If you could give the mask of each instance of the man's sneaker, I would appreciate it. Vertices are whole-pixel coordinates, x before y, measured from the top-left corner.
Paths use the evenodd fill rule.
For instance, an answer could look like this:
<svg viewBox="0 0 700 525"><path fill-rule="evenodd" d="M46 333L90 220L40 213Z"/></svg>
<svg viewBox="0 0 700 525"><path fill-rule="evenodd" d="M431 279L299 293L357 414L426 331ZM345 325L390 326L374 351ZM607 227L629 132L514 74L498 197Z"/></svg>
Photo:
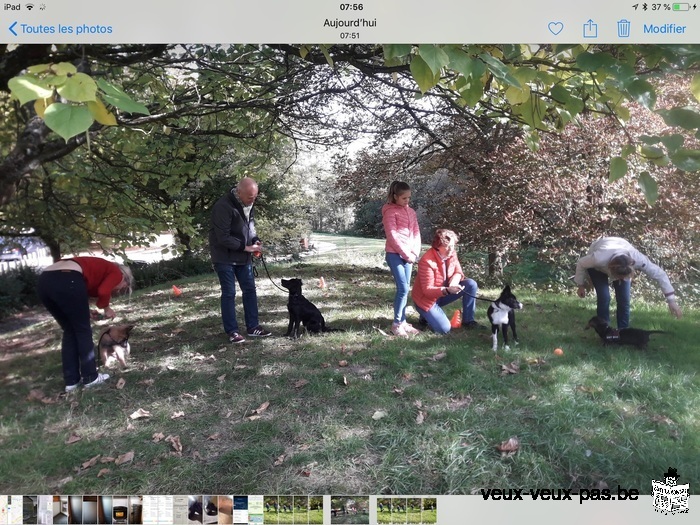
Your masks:
<svg viewBox="0 0 700 525"><path fill-rule="evenodd" d="M401 324L405 332L409 335L417 335L421 333L421 331L413 327L411 324L405 321Z"/></svg>
<svg viewBox="0 0 700 525"><path fill-rule="evenodd" d="M245 342L245 338L239 333L237 332L233 332L229 334L229 341L232 343L241 343Z"/></svg>
<svg viewBox="0 0 700 525"><path fill-rule="evenodd" d="M483 325L474 320L466 322L462 325L465 330L486 329L486 326Z"/></svg>
<svg viewBox="0 0 700 525"><path fill-rule="evenodd" d="M81 382L79 382L73 385L66 385L65 388L65 392L68 393L72 393L78 390L78 389L81 385Z"/></svg>
<svg viewBox="0 0 700 525"><path fill-rule="evenodd" d="M271 335L271 332L268 331L259 326L256 327L251 329L248 329L247 332L248 336L255 337L266 337Z"/></svg>
<svg viewBox="0 0 700 525"><path fill-rule="evenodd" d="M392 323L391 331L393 335L401 337L408 337L408 334L405 329L403 323Z"/></svg>
<svg viewBox="0 0 700 525"><path fill-rule="evenodd" d="M98 373L98 375L96 379L84 385L85 388L89 388L97 386L102 384L107 381L110 377L110 375L105 373Z"/></svg>

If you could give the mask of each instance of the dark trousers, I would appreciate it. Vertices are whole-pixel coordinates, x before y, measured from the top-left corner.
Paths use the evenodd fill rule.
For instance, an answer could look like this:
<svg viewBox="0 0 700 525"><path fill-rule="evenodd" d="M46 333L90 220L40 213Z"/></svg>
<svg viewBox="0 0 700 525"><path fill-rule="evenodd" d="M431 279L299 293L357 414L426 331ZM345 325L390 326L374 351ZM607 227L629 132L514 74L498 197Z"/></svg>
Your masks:
<svg viewBox="0 0 700 525"><path fill-rule="evenodd" d="M616 303L616 312L617 328L620 329L629 327L630 317L631 291L631 280L613 280L612 283L615 293ZM610 296L610 288L608 275L595 269L589 269L588 272L596 292L597 300L597 316L610 323L610 314L609 310L611 297Z"/></svg>
<svg viewBox="0 0 700 525"><path fill-rule="evenodd" d="M54 271L44 271L39 277L37 291L39 298L63 330L62 345L61 349L64 381L67 386L75 385L82 379L84 384L91 382L97 378L97 370L90 318L87 288L81 272L56 270Z"/></svg>

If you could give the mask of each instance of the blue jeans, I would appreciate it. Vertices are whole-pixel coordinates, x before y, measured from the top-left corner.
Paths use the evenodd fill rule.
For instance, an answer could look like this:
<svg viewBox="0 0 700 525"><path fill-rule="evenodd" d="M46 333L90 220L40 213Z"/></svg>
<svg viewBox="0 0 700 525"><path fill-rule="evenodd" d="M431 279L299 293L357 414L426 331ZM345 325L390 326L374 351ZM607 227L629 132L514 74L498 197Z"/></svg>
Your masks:
<svg viewBox="0 0 700 525"><path fill-rule="evenodd" d="M458 283L465 288L457 294L450 294L440 298L427 312L416 305L416 308L420 315L426 320L428 324L436 333L443 334L448 333L451 329L450 321L441 307L462 298L462 319L463 323L468 323L475 320L476 301L474 296L478 294L478 288L477 284L474 280L467 278Z"/></svg>
<svg viewBox="0 0 700 525"><path fill-rule="evenodd" d="M412 270L412 264L405 261L399 254L393 253L386 253L386 261L394 278L396 286L396 292L394 300L394 315L393 322L399 324L407 320L405 313L409 290L409 286Z"/></svg>
<svg viewBox="0 0 700 525"><path fill-rule="evenodd" d="M631 291L631 280L614 280L612 283L615 293L617 307L616 312L617 324L617 328L620 329L629 327L630 317ZM597 316L609 323L610 314L609 310L610 302L610 292L608 279L608 275L600 271L593 269L589 269L588 272L592 283L596 291L597 301Z"/></svg>
<svg viewBox="0 0 700 525"><path fill-rule="evenodd" d="M90 319L90 313L88 291L83 275L77 271L43 271L39 277L37 288L37 293L41 301L63 330L61 349L62 362L64 381L66 386L76 385L82 380L84 384L94 381L98 375Z"/></svg>
<svg viewBox="0 0 700 525"><path fill-rule="evenodd" d="M235 303L236 289L235 283L237 279L241 290L246 329L253 329L259 325L256 289L252 265L238 265L223 263L214 263L213 266L218 276L221 287L221 310L224 329L227 334L240 331L237 320Z"/></svg>

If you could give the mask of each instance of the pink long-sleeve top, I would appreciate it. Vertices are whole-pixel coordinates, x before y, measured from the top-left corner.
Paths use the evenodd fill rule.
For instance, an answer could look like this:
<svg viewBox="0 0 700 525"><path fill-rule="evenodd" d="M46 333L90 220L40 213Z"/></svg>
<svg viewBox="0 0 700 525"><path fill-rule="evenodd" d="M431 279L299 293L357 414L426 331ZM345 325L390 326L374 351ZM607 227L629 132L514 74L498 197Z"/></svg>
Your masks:
<svg viewBox="0 0 700 525"><path fill-rule="evenodd" d="M421 245L420 231L415 211L409 206L403 206L392 203L387 203L382 208L382 221L386 237L385 249L387 253L396 253L405 260L417 261L420 253Z"/></svg>

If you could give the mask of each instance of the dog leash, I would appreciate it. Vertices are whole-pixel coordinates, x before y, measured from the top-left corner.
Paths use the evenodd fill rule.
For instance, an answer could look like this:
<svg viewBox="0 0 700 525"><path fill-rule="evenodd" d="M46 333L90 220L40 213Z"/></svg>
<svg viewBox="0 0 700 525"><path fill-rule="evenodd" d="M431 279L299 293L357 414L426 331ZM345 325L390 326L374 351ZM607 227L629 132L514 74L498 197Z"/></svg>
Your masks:
<svg viewBox="0 0 700 525"><path fill-rule="evenodd" d="M269 271L266 264L264 257L262 253L260 253L260 254L257 258L262 262L263 266L268 277L272 284L281 291L286 294L290 293L289 292L275 283L275 282L270 275Z"/></svg>

